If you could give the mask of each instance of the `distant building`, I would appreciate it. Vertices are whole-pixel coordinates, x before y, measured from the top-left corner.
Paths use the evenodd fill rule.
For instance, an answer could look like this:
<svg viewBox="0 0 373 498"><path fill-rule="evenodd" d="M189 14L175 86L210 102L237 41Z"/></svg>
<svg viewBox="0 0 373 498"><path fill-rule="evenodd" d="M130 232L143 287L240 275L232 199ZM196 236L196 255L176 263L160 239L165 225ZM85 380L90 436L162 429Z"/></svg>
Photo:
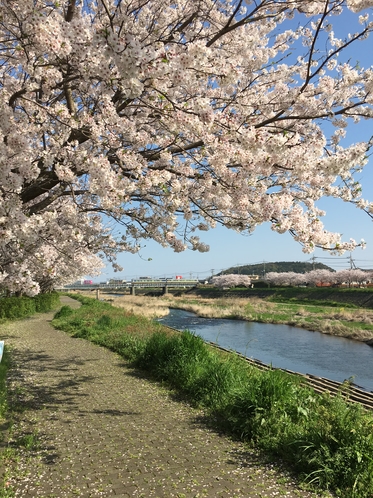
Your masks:
<svg viewBox="0 0 373 498"><path fill-rule="evenodd" d="M82 285L84 284L84 280L83 279L79 279L81 280L78 280L70 284L68 284L69 287L73 287Z"/></svg>

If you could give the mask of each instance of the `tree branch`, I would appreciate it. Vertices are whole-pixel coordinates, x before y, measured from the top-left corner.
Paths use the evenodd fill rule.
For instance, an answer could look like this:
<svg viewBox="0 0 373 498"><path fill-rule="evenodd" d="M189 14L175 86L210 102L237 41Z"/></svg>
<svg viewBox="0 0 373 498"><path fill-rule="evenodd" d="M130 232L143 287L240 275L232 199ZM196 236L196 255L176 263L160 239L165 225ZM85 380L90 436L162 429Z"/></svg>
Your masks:
<svg viewBox="0 0 373 498"><path fill-rule="evenodd" d="M75 10L76 4L76 0L69 0L69 2L67 10L65 17L65 20L70 23L73 18Z"/></svg>

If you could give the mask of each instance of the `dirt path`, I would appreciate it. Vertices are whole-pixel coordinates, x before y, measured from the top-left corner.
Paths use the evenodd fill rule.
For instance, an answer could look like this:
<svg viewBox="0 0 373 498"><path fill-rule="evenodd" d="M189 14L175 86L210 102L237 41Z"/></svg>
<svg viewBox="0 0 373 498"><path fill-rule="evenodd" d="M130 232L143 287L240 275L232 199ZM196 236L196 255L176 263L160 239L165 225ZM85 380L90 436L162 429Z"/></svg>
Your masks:
<svg viewBox="0 0 373 498"><path fill-rule="evenodd" d="M1 336L12 350L13 365L10 371L9 382L15 421L8 445L14 449L14 459L8 463L9 488L13 488L17 497L92 497L101 496L158 498L225 497L315 497L316 495L298 489L290 479L277 471L271 464L263 465L253 451L248 451L244 446L207 428L201 420L201 414L187 405L173 400L169 393L132 370L118 355L81 339L75 339L51 327L52 312L2 326ZM64 296L62 304L79 305L74 301Z"/></svg>

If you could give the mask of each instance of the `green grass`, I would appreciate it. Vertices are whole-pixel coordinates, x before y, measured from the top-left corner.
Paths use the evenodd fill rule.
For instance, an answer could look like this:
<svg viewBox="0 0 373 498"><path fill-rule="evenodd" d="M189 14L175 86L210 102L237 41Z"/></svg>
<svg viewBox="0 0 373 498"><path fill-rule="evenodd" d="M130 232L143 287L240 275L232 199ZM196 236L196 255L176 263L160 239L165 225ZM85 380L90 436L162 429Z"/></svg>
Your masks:
<svg viewBox="0 0 373 498"><path fill-rule="evenodd" d="M285 296L273 296L268 299L268 301L278 303L288 303L289 301L293 304L316 306L321 306L321 307L325 306L325 300L312 298L288 298ZM341 307L341 302L337 302L329 300L328 301L327 307ZM348 303L344 303L343 306L349 308L354 309L358 307L354 304Z"/></svg>
<svg viewBox="0 0 373 498"><path fill-rule="evenodd" d="M64 307L53 322L58 327L77 337L82 337L112 349L131 361L133 365L147 371L152 377L185 396L198 407L203 407L210 418L223 429L260 449L267 454L278 458L299 475L302 480L320 490L330 490L345 498L371 498L373 494L373 413L364 411L359 405L346 403L342 396L318 395L313 390L302 385L300 378L278 370L260 371L236 355L225 353L210 347L200 338L189 332L179 333L171 332L159 324L99 301L79 298L84 304L78 311Z"/></svg>
<svg viewBox="0 0 373 498"><path fill-rule="evenodd" d="M7 404L7 390L6 377L7 371L9 367L10 361L10 357L7 346L5 345L2 359L0 363L0 421L3 421L6 417L8 407Z"/></svg>
<svg viewBox="0 0 373 498"><path fill-rule="evenodd" d="M10 354L6 345L5 345L2 359L0 363L0 422L3 427L8 425L8 421L9 415L7 399L7 387L6 378L7 372L10 366ZM0 481L0 498L10 498L14 496L14 491L7 486L7 477L5 474ZM9 456L10 451L6 448L2 448L0 452L0 466L4 466ZM5 432L1 432L1 441L3 442L5 436Z"/></svg>
<svg viewBox="0 0 373 498"><path fill-rule="evenodd" d="M289 313L297 313L303 309L306 309L308 313L323 314L330 312L330 307L324 303L321 307L321 305L307 304L309 303L296 304L282 303L277 305L275 309L288 312ZM341 308L340 304L338 308Z"/></svg>
<svg viewBox="0 0 373 498"><path fill-rule="evenodd" d="M340 320L341 323L347 327L351 328L352 329L360 329L364 330L373 331L373 325L368 324L361 322L354 322L342 320Z"/></svg>
<svg viewBox="0 0 373 498"><path fill-rule="evenodd" d="M268 312L266 313L257 313L253 314L253 320L255 321L267 323L286 323L293 319L293 317L291 314L276 312L278 313Z"/></svg>
<svg viewBox="0 0 373 498"><path fill-rule="evenodd" d="M313 330L323 331L323 325L328 321L329 325L333 325L337 330L340 324L345 327L351 334L355 331L366 331L373 332L373 324L360 321L352 321L352 318L345 320L342 318L334 318L336 313L345 311L346 307L339 304L337 309L333 306L329 306L329 301L328 304L323 306L319 305L298 304L278 303L274 308L260 312L256 310L252 304L248 303L245 307L246 313L251 315L251 320L266 323L284 323L307 328ZM361 308L354 307L352 311L356 309L361 312L365 311ZM351 307L347 307L347 310L351 315Z"/></svg>
<svg viewBox="0 0 373 498"><path fill-rule="evenodd" d="M269 300L273 302L287 302L291 301L295 303L325 305L327 301L331 306L338 307L343 306L347 307L364 306L373 307L373 288L335 288L329 287L325 288L307 287L279 287L275 286L267 287L254 282L255 287L252 289L231 289L227 291L209 287L201 287L193 292L202 297L209 297L213 298L226 297L243 297L247 298L258 297Z"/></svg>
<svg viewBox="0 0 373 498"><path fill-rule="evenodd" d="M41 294L32 298L26 297L6 297L0 299L0 324L11 320L15 320L31 316L37 313L41 313L56 309L59 303L59 295L56 291L51 293ZM8 396L6 379L7 371L10 366L11 360L11 355L6 344L5 344L3 356L0 365L0 422L2 426L10 429L12 424L12 411L18 408L14 406L9 407L7 401ZM35 450L38 444L35 434L30 434L25 436L17 442L17 446L22 447L27 450ZM16 452L15 448L8 447L4 448L2 447L0 451L0 466L4 467L8 461L16 459ZM12 498L15 494L15 490L8 486L6 472L0 480L0 498ZM1 442L5 437L5 430L1 435Z"/></svg>
<svg viewBox="0 0 373 498"><path fill-rule="evenodd" d="M143 317L137 316L122 309L113 307L111 304L80 296L78 298L83 304L81 308L74 310L67 306L62 307L60 311L56 314L52 324L57 328L61 328L75 337L87 339L95 343L106 347L121 354L131 360L135 358L140 350L144 347L146 337L152 334L161 328L162 326ZM77 298L75 295L71 297ZM126 331L125 335L122 331Z"/></svg>
<svg viewBox="0 0 373 498"><path fill-rule="evenodd" d="M16 447L25 449L29 451L37 451L40 447L40 443L38 434L35 432L32 433L24 434L18 438L12 443L13 447Z"/></svg>

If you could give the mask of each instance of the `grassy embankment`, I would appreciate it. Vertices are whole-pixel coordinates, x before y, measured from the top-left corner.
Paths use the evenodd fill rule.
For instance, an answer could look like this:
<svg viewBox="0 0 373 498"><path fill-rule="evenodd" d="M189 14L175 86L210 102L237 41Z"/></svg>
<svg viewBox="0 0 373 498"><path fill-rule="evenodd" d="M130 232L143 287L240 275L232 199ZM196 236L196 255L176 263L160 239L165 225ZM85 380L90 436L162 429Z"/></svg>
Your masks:
<svg viewBox="0 0 373 498"><path fill-rule="evenodd" d="M240 319L265 323L286 324L310 330L361 341L367 341L373 339L373 309L359 307L353 302L359 302L357 298L363 301L373 295L372 291L362 293L351 290L340 294L340 299L345 299L345 303L320 299L322 292L317 294L311 289L300 291L287 289L280 293L269 292L266 298L265 289L259 294L264 297L250 296L249 292L247 297L235 297L235 292L228 293L224 296L219 293L212 293L210 298L190 293L186 293L178 297L171 294L157 297L141 296L127 296L115 298L115 305L136 313L140 313L149 317L167 316L170 308L178 308L193 312L202 317ZM314 298L315 293L319 299ZM106 294L101 294L104 299Z"/></svg>
<svg viewBox="0 0 373 498"><path fill-rule="evenodd" d="M321 490L330 490L340 497L368 498L373 496L373 415L363 410L360 406L348 403L338 396L318 395L313 390L302 385L300 378L276 370L260 371L235 355L213 349L191 333L176 333L149 319L92 299L80 297L83 305L78 311L64 306L56 316L52 324L74 336L87 339L117 352L132 362L133 366L148 371L151 376L184 396L193 404L205 409L208 420L260 449L267 454L278 458L298 475L301 480Z"/></svg>

